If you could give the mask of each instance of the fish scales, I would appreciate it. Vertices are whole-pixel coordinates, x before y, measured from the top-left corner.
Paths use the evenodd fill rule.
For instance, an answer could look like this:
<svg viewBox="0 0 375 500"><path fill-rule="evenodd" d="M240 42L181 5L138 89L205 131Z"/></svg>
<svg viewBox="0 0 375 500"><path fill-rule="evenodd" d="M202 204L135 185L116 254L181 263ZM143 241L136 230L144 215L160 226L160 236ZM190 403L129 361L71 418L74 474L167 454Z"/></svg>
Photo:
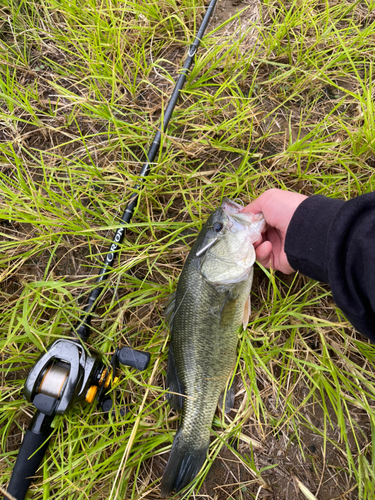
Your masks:
<svg viewBox="0 0 375 500"><path fill-rule="evenodd" d="M170 404L181 411L181 425L175 437L170 456L163 478L161 488L162 496L170 495L173 490L179 491L191 481L199 471L205 460L209 444L211 426L220 395L223 391L235 367L238 338L238 330L243 320L245 306L251 290L255 253L251 244L249 266L245 270L237 269L239 278L233 282L227 282L226 272L233 273L230 260L235 260L235 256L229 255L236 246L233 242L231 227L224 212L221 207L211 215L198 237L189 254L180 277L175 296L174 308L171 319L171 341L169 351L167 374L167 384L172 392L180 392L185 396L179 397L172 393L169 398ZM220 242L214 230L216 223L216 229L222 227L221 233L226 231L226 237L221 234ZM262 222L256 235L252 241L259 238ZM249 253L239 251L239 255L245 256L245 262ZM212 245L201 255L200 250L208 245ZM210 281L215 277L219 277L217 282ZM242 241L240 234L235 241ZM223 204L233 202L226 200Z"/></svg>
<svg viewBox="0 0 375 500"><path fill-rule="evenodd" d="M185 268L185 272L181 275L180 284L177 291L176 302L177 311L173 320L172 337L172 344L178 376L182 383L186 396L183 400L182 416L188 440L194 442L198 436L206 442L210 434L210 428L217 405L218 399L233 371L236 362L237 332L243 316L243 303L250 293L251 285L249 281L234 285L229 290L223 289L219 290L202 278L194 259ZM240 300L234 300L228 297L233 290L235 296L240 296ZM198 396L205 393L204 399Z"/></svg>

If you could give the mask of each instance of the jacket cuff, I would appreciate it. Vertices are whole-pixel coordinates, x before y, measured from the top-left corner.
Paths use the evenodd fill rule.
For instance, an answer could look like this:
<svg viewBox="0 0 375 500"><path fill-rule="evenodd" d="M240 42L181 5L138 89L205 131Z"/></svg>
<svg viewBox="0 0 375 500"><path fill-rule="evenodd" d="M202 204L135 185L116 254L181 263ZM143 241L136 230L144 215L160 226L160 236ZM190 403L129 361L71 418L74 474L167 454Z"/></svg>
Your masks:
<svg viewBox="0 0 375 500"><path fill-rule="evenodd" d="M344 200L331 199L318 195L307 197L299 206L298 206L290 222L287 230L284 249L288 259L289 263L293 269L313 279L327 283L329 283L328 277L326 249L328 236L332 222L336 214L344 204Z"/></svg>

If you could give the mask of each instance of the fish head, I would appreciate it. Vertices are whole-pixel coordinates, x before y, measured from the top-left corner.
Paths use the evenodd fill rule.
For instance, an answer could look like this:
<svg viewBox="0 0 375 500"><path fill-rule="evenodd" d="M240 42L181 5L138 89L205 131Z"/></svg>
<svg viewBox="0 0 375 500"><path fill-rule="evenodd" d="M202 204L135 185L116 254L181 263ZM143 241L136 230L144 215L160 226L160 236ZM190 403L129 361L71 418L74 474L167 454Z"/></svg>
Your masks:
<svg viewBox="0 0 375 500"><path fill-rule="evenodd" d="M226 198L221 205L210 217L201 232L202 237L197 248L196 255L200 260L200 266L203 276L214 285L227 285L248 279L255 260L255 250L253 245L260 237L266 226L263 214L255 214L248 212L243 212L243 207L235 202Z"/></svg>

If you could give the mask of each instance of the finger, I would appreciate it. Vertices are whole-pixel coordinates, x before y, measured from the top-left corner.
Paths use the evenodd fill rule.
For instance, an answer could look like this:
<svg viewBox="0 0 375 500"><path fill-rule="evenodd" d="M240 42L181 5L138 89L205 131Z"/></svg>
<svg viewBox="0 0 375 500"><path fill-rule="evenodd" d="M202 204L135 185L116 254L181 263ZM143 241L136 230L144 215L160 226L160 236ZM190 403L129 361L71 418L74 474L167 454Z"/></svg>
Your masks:
<svg viewBox="0 0 375 500"><path fill-rule="evenodd" d="M262 206L263 204L262 195L256 199L245 207L244 208L242 211L243 212L250 212L256 214L262 212Z"/></svg>
<svg viewBox="0 0 375 500"><path fill-rule="evenodd" d="M264 192L257 198L245 207L242 211L245 212L251 212L256 214L261 212L265 213L264 212L271 199L278 196L281 190L277 189L269 189Z"/></svg>
<svg viewBox="0 0 375 500"><path fill-rule="evenodd" d="M271 263L272 245L270 241L266 241L259 245L256 249L256 256L257 260L263 267L270 268Z"/></svg>
<svg viewBox="0 0 375 500"><path fill-rule="evenodd" d="M272 253L271 257L272 261L272 267L276 270L278 270L286 274L294 272L287 259L284 248L284 240L281 234L278 230L272 228L267 232L267 236L272 246Z"/></svg>
<svg viewBox="0 0 375 500"><path fill-rule="evenodd" d="M263 243L264 239L264 235L265 234L261 235L257 241L253 243L253 245L255 249ZM265 230L266 232L266 229Z"/></svg>

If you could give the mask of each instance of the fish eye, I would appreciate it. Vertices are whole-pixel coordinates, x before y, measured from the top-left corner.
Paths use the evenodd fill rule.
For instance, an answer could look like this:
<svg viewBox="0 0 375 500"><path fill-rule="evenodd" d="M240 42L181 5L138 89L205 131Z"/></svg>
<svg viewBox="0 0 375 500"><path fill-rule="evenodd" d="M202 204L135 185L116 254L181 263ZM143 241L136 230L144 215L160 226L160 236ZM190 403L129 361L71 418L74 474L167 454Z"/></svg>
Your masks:
<svg viewBox="0 0 375 500"><path fill-rule="evenodd" d="M213 226L213 230L217 233L219 233L223 228L223 224L219 222L215 222Z"/></svg>

